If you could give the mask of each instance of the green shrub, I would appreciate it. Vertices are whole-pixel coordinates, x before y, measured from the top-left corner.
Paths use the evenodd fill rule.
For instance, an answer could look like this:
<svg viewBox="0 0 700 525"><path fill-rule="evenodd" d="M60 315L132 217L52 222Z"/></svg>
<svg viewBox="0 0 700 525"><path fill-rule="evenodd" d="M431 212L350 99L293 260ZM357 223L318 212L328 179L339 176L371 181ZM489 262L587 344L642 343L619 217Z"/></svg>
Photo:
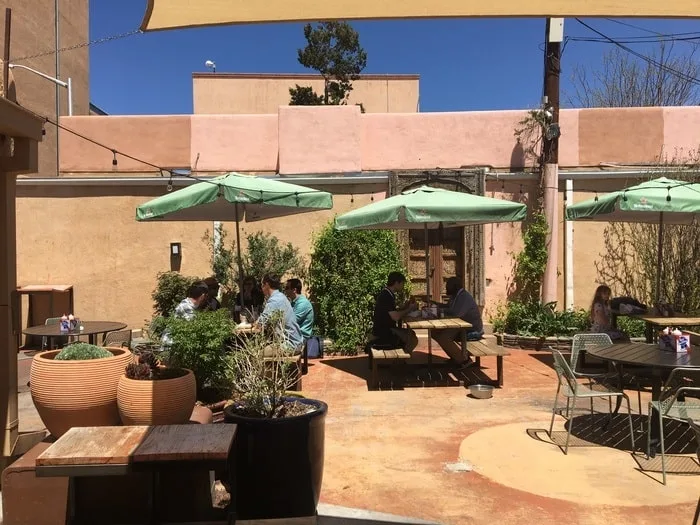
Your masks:
<svg viewBox="0 0 700 525"><path fill-rule="evenodd" d="M323 335L332 339L334 348L346 354L356 354L366 343L368 333L371 327L375 297L386 283L388 272L401 271L406 274L394 232L378 230L360 230L336 231L329 222L315 239L309 275L310 294L317 307L316 329ZM408 285L404 296L410 291Z"/></svg>
<svg viewBox="0 0 700 525"><path fill-rule="evenodd" d="M584 309L557 311L555 302L545 304L537 302L509 302L506 306L501 305L497 308L496 313L491 319L496 332L525 336L549 337L554 336L568 336L588 330L589 322L589 315Z"/></svg>
<svg viewBox="0 0 700 525"><path fill-rule="evenodd" d="M94 345L82 342L66 345L54 358L56 360L88 360L105 358L114 356L112 353L104 348Z"/></svg>
<svg viewBox="0 0 700 525"><path fill-rule="evenodd" d="M290 243L282 244L278 238L268 233L256 232L247 236L247 249L242 255L242 266L245 277L250 276L256 279L256 282L260 282L266 273L274 274L282 278L286 276L305 279L307 274L305 262L298 249ZM238 268L234 267L234 273L238 278Z"/></svg>
<svg viewBox="0 0 700 525"><path fill-rule="evenodd" d="M196 282L201 281L201 278L184 276L176 272L162 272L157 274L157 280L156 287L151 296L154 302L154 308L156 315L167 317L171 316L178 304L186 297L188 288Z"/></svg>
<svg viewBox="0 0 700 525"><path fill-rule="evenodd" d="M199 312L190 320L171 318L167 319L167 328L172 342L170 346L164 353L164 361L172 368L186 368L192 370L196 378L199 391L206 387L216 389L224 389L230 386L227 375L229 354L226 347L233 335L235 324L229 311L223 309L212 312Z"/></svg>
<svg viewBox="0 0 700 525"><path fill-rule="evenodd" d="M644 337L645 335L646 322L641 319L625 316L618 316L617 321L618 329L626 333L630 337Z"/></svg>

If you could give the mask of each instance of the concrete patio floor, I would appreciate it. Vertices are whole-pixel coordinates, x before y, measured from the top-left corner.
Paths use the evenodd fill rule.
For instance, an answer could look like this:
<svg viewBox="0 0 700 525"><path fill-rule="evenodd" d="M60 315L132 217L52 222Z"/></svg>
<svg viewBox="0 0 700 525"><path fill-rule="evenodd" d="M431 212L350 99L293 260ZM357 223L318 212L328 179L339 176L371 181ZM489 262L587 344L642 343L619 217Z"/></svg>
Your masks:
<svg viewBox="0 0 700 525"><path fill-rule="evenodd" d="M672 465L695 475L669 475L667 487L660 484L660 473L640 471L640 465L659 466L659 458L646 465L643 455L635 459L631 453L627 415L617 415L605 432L601 428L607 417L580 412L574 422L572 442L567 456L546 436L557 379L547 352L514 351L505 360L505 385L488 400L470 399L464 386L408 386L401 390L367 391L368 366L366 357L335 357L312 361L303 383L303 395L327 401L329 408L326 425L326 455L322 496L323 502L408 516L448 524L479 524L568 523L573 525L669 523L690 525L700 492L700 467L695 459L696 444L690 433L677 440L685 457L674 458ZM482 365L486 374L495 377L495 358L483 358ZM564 442L564 418L557 417L554 439ZM638 415L633 420L639 447L645 446ZM424 361L425 339L411 361ZM636 392L630 392L633 413L637 412ZM608 401L601 401L595 409L607 413ZM649 396L643 393L644 414Z"/></svg>
<svg viewBox="0 0 700 525"><path fill-rule="evenodd" d="M576 417L568 456L546 436L557 379L548 353L513 350L505 360L505 387L495 390L492 400L471 399L465 386L446 386L445 377L436 369L431 380L422 368L420 375L423 383L414 379L404 388L384 382L381 391L368 391L369 370L366 357L333 357L310 361L309 373L303 378L303 395L328 402L324 479L321 499L323 503L403 516L446 524L520 524L525 523L589 525L672 523L682 525L691 523L700 490L700 467L694 459L696 444L689 433L675 431L675 442L684 456L675 456L670 466L695 475L669 475L667 487L660 484L660 473L640 471L640 466L658 468L658 458L647 465L643 456L632 457L626 415L618 414L604 432L601 427L608 418L583 411ZM23 432L42 429L26 385L31 359L19 359L20 427ZM482 373L495 378L495 358L483 358L481 372L471 370L465 379L470 383L485 379ZM557 416L554 439L561 443L565 437L564 418ZM425 362L426 340L422 340L411 362ZM645 446L638 415L633 419L639 447ZM632 411L637 412L636 392L631 391ZM595 406L602 413L607 413L607 401ZM648 399L647 393L642 397L645 412Z"/></svg>

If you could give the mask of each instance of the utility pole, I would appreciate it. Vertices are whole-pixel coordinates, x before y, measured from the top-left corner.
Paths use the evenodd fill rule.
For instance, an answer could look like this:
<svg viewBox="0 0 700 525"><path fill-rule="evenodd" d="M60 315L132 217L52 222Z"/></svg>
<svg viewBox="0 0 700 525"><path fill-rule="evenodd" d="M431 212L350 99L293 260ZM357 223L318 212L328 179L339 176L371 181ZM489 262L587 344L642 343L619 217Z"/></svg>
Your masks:
<svg viewBox="0 0 700 525"><path fill-rule="evenodd" d="M542 285L542 301L546 303L558 300L557 286L558 274L559 236L558 183L558 151L560 131L559 124L560 94L560 73L561 43L563 39L564 18L547 18L545 40L544 93L545 97L543 110L545 118L543 128L543 172L541 181L543 188L543 202L544 212L549 228L547 243L548 258Z"/></svg>

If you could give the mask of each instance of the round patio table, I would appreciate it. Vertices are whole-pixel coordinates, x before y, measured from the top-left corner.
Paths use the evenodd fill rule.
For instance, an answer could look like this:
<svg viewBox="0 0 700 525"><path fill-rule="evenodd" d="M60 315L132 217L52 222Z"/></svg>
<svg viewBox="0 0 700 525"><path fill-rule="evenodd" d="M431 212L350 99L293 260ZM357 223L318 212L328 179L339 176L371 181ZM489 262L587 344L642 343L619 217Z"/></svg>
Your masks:
<svg viewBox="0 0 700 525"><path fill-rule="evenodd" d="M66 332L60 331L60 323L49 325L42 325L30 327L23 330L23 334L48 338L49 342L49 348L53 348L52 342L53 338L60 337L69 337L88 336L89 343L96 344L96 335L119 330L126 328L127 324L122 322L102 321L81 321L82 330L77 330Z"/></svg>
<svg viewBox="0 0 700 525"><path fill-rule="evenodd" d="M614 365L619 376L619 386L622 390L623 382L624 366L626 365L648 369L651 373L650 377L652 389L652 401L659 401L663 382L674 368L700 368L700 347L696 346L691 347L691 351L687 353L678 353L661 350L657 344L641 343L630 343L628 344L617 344L606 347L587 349L587 354ZM652 448L657 444L659 431L657 419L653 418L650 440ZM619 410L622 400L618 397L615 413Z"/></svg>

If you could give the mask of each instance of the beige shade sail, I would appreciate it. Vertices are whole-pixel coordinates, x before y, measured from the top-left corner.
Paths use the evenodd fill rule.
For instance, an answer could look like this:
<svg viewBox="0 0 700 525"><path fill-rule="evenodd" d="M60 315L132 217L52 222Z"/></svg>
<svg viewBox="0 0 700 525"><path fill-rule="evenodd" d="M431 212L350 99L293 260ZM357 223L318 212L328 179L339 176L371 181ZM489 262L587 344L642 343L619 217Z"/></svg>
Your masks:
<svg viewBox="0 0 700 525"><path fill-rule="evenodd" d="M142 31L149 31L202 26L247 23L330 20L470 17L656 17L662 18L685 17L700 17L700 2L696 0L676 0L669 2L654 0L497 0L490 2L475 0L337 0L324 2L315 0L149 0L147 10L141 27Z"/></svg>

